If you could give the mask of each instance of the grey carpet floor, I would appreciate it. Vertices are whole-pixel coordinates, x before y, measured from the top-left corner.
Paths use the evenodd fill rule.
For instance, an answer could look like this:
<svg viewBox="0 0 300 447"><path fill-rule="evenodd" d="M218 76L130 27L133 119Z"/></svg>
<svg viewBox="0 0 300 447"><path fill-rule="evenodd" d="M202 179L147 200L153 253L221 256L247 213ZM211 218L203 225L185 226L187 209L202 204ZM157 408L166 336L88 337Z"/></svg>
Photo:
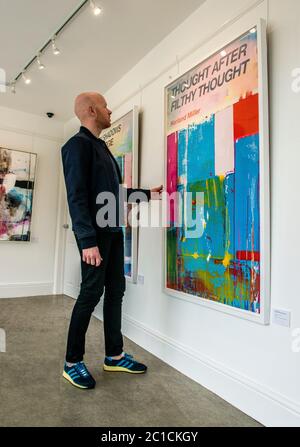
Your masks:
<svg viewBox="0 0 300 447"><path fill-rule="evenodd" d="M80 390L71 385L62 377L67 331L74 300L63 295L9 299L0 299L0 327L6 330L6 353L0 353L0 426L5 427L54 427L72 427L76 426L99 427L176 427L256 427L260 424L212 393L163 362L131 341L125 338L125 350L131 353L148 366L148 373L141 375L132 375L124 373L108 373L103 371L102 366L104 355L103 327L100 321L92 317L87 335L85 361L97 382L95 390Z"/></svg>

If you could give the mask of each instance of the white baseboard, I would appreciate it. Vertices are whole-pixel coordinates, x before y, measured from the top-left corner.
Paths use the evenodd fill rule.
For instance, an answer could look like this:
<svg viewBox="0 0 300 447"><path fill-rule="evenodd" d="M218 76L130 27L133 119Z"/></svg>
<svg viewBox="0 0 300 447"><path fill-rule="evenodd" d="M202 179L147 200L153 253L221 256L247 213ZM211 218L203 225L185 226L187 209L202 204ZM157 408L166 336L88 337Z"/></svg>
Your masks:
<svg viewBox="0 0 300 447"><path fill-rule="evenodd" d="M64 283L63 294L64 294L72 298L76 299L78 296L80 289L80 287L74 287L74 285L66 283L65 285Z"/></svg>
<svg viewBox="0 0 300 447"><path fill-rule="evenodd" d="M123 314L123 331L124 335L165 362L222 398L231 404L267 427L300 427L300 405L264 385L254 381L250 378L198 352L193 350L162 334L140 323L127 315Z"/></svg>
<svg viewBox="0 0 300 447"><path fill-rule="evenodd" d="M49 295L53 294L53 282L31 282L29 283L0 283L0 298L8 298L23 297L43 295Z"/></svg>

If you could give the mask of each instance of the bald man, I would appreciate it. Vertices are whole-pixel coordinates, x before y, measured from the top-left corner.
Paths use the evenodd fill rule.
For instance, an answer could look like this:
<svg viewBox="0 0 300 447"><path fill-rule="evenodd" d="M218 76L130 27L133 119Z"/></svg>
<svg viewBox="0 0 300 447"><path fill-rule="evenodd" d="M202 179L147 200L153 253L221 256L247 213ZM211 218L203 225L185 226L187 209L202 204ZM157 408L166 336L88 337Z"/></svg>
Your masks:
<svg viewBox="0 0 300 447"><path fill-rule="evenodd" d="M103 204L99 205L98 193L105 193L114 197L117 207L119 202L119 187L122 182L121 173L118 165L105 143L99 136L103 129L109 128L111 124L111 113L103 96L95 92L86 92L76 97L74 111L81 123L80 130L62 148L62 157L69 209L74 233L81 259L81 269L82 281L79 295L73 310L68 335L66 361L64 366L63 377L78 388L87 389L94 388L96 383L83 361L85 349L85 337L91 316L105 289L103 309L104 321L105 355L103 367L105 371L117 371L137 374L146 373L147 367L123 351L123 339L121 331L121 312L123 296L125 291L124 260L124 244L122 227L119 221L119 214L116 209L114 224L109 224L103 218L100 223L98 218ZM162 190L162 186L149 190L127 189L128 198L133 193L140 193L141 199L147 201L153 198L159 198Z"/></svg>

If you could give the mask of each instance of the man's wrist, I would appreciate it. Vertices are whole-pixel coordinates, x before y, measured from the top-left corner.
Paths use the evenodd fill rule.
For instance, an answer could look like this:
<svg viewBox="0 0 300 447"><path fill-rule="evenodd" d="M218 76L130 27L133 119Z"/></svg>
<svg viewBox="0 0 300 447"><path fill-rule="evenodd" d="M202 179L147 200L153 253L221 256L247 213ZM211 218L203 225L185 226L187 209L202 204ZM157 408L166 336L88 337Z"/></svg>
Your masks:
<svg viewBox="0 0 300 447"><path fill-rule="evenodd" d="M86 237L79 239L79 243L82 250L85 249L92 248L97 246L97 242L96 237L92 236L88 237Z"/></svg>

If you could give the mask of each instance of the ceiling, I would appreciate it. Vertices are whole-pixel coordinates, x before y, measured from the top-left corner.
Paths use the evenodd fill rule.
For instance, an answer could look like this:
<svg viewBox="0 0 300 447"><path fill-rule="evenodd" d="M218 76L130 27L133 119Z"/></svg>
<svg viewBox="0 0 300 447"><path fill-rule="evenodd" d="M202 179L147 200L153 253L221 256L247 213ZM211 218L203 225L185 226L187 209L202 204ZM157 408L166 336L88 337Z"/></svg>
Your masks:
<svg viewBox="0 0 300 447"><path fill-rule="evenodd" d="M11 108L45 116L45 112L54 112L57 120L65 121L73 117L73 99L81 91L95 90L105 92L111 87L156 45L201 5L206 0L99 0L98 4L103 7L103 13L99 16L94 16L88 4L64 30L57 40L57 45L61 52L58 56L53 55L50 45L41 58L46 70L38 70L35 62L27 72L32 81L30 85L25 85L21 78L16 85L17 94L12 94L8 88L6 93L0 93L0 105ZM6 81L13 80L29 61L82 2L78 0L53 0L49 1L33 0L0 0L0 52L1 56L0 67L6 71Z"/></svg>

